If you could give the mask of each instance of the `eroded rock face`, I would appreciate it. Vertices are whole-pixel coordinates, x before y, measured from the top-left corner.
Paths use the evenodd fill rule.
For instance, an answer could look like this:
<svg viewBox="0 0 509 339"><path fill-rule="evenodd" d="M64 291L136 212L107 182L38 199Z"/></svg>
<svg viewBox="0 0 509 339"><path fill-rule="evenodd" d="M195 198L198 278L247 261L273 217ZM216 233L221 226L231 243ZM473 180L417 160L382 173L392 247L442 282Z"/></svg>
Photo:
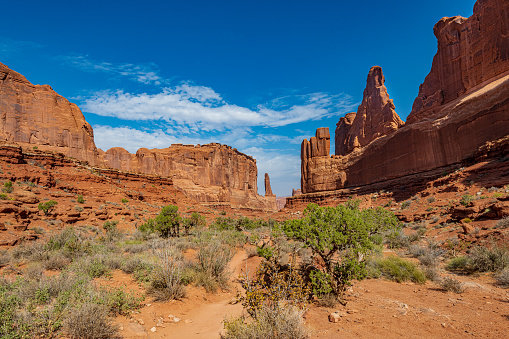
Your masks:
<svg viewBox="0 0 509 339"><path fill-rule="evenodd" d="M97 151L94 141L94 137L92 129L77 106L58 94L49 85L33 85L23 76L0 63L0 140L33 145L44 145L46 149L51 149L82 160L88 161L92 164L97 164Z"/></svg>
<svg viewBox="0 0 509 339"><path fill-rule="evenodd" d="M509 1L485 0L476 2L473 16L467 19L457 17L443 19L434 27L440 47L434 60L432 70L421 87L408 123L395 131L372 141L365 146L361 146L358 130L354 128L360 113L344 119L338 123L339 135L356 135L352 143L351 137L337 147L340 155L330 157L314 156L310 152L309 142L305 139L302 145L302 193L338 190L344 187L353 187L379 183L456 165L473 156L478 150L495 141L509 136L509 63L508 59ZM383 84L375 78L374 83Z"/></svg>
<svg viewBox="0 0 509 339"><path fill-rule="evenodd" d="M438 42L438 50L433 60L431 71L419 89L419 93L413 104L412 112L407 119L407 123L413 123L427 119L435 119L441 117L440 110L442 106L476 89L475 87L500 75L509 69L509 5L507 1L501 0L480 0L475 4L473 15L467 19L459 16L448 18L443 18L434 26L434 32Z"/></svg>
<svg viewBox="0 0 509 339"><path fill-rule="evenodd" d="M356 113L349 113L337 123L335 142L336 147L335 152L336 155L345 155L358 148L366 146L374 140L382 136L387 135L395 131L405 124L396 113L392 99L390 99L386 88L384 84L385 80L381 67L375 66L370 69L367 79L367 84L363 96L363 100Z"/></svg>
<svg viewBox="0 0 509 339"><path fill-rule="evenodd" d="M183 191L189 196L201 202L213 204L218 203L230 203L234 206L244 206L253 208L276 209L275 199L267 199L257 195L257 168L255 159L238 151L229 146L213 143L199 146L176 144L164 149L151 149L141 148L134 154L129 153L126 149L116 147L108 150L101 157L105 166L125 171L138 173L149 174L171 177L175 186Z"/></svg>

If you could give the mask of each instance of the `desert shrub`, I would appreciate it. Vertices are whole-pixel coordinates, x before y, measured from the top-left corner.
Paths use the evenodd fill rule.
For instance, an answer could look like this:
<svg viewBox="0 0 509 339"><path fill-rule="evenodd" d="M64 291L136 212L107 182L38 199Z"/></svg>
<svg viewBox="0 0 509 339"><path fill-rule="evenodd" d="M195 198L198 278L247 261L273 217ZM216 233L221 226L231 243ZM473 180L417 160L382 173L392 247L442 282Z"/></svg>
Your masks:
<svg viewBox="0 0 509 339"><path fill-rule="evenodd" d="M509 287L509 268L505 268L496 275L495 277L498 284L501 285L506 288Z"/></svg>
<svg viewBox="0 0 509 339"><path fill-rule="evenodd" d="M509 217L502 218L504 219L499 220L495 226L495 228L499 228L504 229L509 228Z"/></svg>
<svg viewBox="0 0 509 339"><path fill-rule="evenodd" d="M0 250L0 268L7 265L11 260L11 256L9 252L5 250Z"/></svg>
<svg viewBox="0 0 509 339"><path fill-rule="evenodd" d="M2 188L2 192L7 193L12 193L13 191L13 184L10 180L4 183L4 187Z"/></svg>
<svg viewBox="0 0 509 339"><path fill-rule="evenodd" d="M85 201L83 197L83 195L78 195L77 200L78 203L83 204Z"/></svg>
<svg viewBox="0 0 509 339"><path fill-rule="evenodd" d="M193 212L190 217L187 218L183 218L182 222L185 232L186 235L188 235L190 230L196 228L201 228L205 226L206 224L205 217L200 215L198 212Z"/></svg>
<svg viewBox="0 0 509 339"><path fill-rule="evenodd" d="M436 267L432 266L426 266L428 267L424 267L423 271L427 279L433 281L438 281L442 278L441 277Z"/></svg>
<svg viewBox="0 0 509 339"><path fill-rule="evenodd" d="M62 253L58 251L53 251L55 252L50 253L49 258L45 261L44 262L45 269L50 270L61 270L68 266L71 262L69 258L65 257Z"/></svg>
<svg viewBox="0 0 509 339"><path fill-rule="evenodd" d="M310 338L310 332L305 326L302 319L303 311L293 306L285 306L287 305L275 308L264 307L256 311L254 321L247 324L244 317L225 320L224 325L226 333L220 337L223 339L305 339Z"/></svg>
<svg viewBox="0 0 509 339"><path fill-rule="evenodd" d="M468 267L468 258L465 256L458 256L449 260L449 261L446 265L446 269L452 271L462 270L466 270Z"/></svg>
<svg viewBox="0 0 509 339"><path fill-rule="evenodd" d="M195 281L198 286L204 286L209 291L214 291L219 287L224 288L227 286L230 273L228 269L228 264L233 256L233 250L228 246L223 244L216 239L209 242L202 242L198 245L197 258L198 261L196 269L198 273Z"/></svg>
<svg viewBox="0 0 509 339"><path fill-rule="evenodd" d="M464 195L463 195L460 201L461 204L466 207L470 205L474 199L474 196L466 194Z"/></svg>
<svg viewBox="0 0 509 339"><path fill-rule="evenodd" d="M111 273L108 267L105 263L105 257L101 255L96 255L91 257L85 256L79 259L72 264L71 270L79 274L85 274L92 278L98 278L103 276L107 276Z"/></svg>
<svg viewBox="0 0 509 339"><path fill-rule="evenodd" d="M82 206L76 205L75 208L76 211L79 212L83 212L84 210L84 208Z"/></svg>
<svg viewBox="0 0 509 339"><path fill-rule="evenodd" d="M122 197L121 202L125 204L126 203L128 203L128 199L124 198L123 199Z"/></svg>
<svg viewBox="0 0 509 339"><path fill-rule="evenodd" d="M155 267L153 263L143 257L137 256L129 256L123 263L121 267L122 271L128 274L132 274L136 280L143 281L149 281L152 273Z"/></svg>
<svg viewBox="0 0 509 339"><path fill-rule="evenodd" d="M462 293L464 291L463 284L459 281L453 278L448 277L444 277L440 283L440 287L444 290L446 291L450 291L458 294Z"/></svg>
<svg viewBox="0 0 509 339"><path fill-rule="evenodd" d="M303 308L310 294L311 289L309 284L305 283L301 272L293 264L286 267L281 266L277 260L277 255L268 260L263 260L257 269L254 279L251 280L246 273L240 277L241 284L246 293L238 295L238 299L246 310L252 317L256 317L256 312L264 308L268 308L276 310L282 305L291 305Z"/></svg>
<svg viewBox="0 0 509 339"><path fill-rule="evenodd" d="M7 200L8 198L8 197L5 193L1 193L0 196L0 200Z"/></svg>
<svg viewBox="0 0 509 339"><path fill-rule="evenodd" d="M506 248L494 245L490 246L479 246L472 248L468 254L468 266L472 271L485 272L489 271L493 272L501 270L509 266L509 252Z"/></svg>
<svg viewBox="0 0 509 339"><path fill-rule="evenodd" d="M78 232L72 227L68 227L63 231L56 235L51 236L44 248L49 251L61 251L66 257L70 259L74 259L82 256L91 253L91 244L88 238L83 235L82 233Z"/></svg>
<svg viewBox="0 0 509 339"><path fill-rule="evenodd" d="M185 290L183 280L183 262L175 258L174 253L171 248L158 251L159 260L160 258L159 265L155 267L152 273L148 290L149 294L154 296L156 300L164 301L169 300L180 299L185 296Z"/></svg>
<svg viewBox="0 0 509 339"><path fill-rule="evenodd" d="M108 311L105 306L92 303L84 303L70 310L63 324L64 330L71 339L92 339L115 338L121 338L118 332L118 326L113 323L108 317Z"/></svg>
<svg viewBox="0 0 509 339"><path fill-rule="evenodd" d="M365 257L382 239L382 235L397 227L399 222L392 213L382 208L359 210L357 201L348 205L339 205L335 207L320 207L315 204L309 204L304 211L304 217L300 219L287 221L283 227L285 234L291 239L302 242L307 246L311 248L314 254L321 258L324 264L323 272L328 275L333 293L337 295L342 295L346 288L354 278L360 280L366 277Z"/></svg>
<svg viewBox="0 0 509 339"><path fill-rule="evenodd" d="M411 205L411 201L405 201L401 203L401 208L402 210L406 209Z"/></svg>
<svg viewBox="0 0 509 339"><path fill-rule="evenodd" d="M419 239L419 236L415 233L410 234L405 236L403 229L398 228L384 235L384 243L387 244L388 248L394 249L399 248L408 248L411 244Z"/></svg>
<svg viewBox="0 0 509 339"><path fill-rule="evenodd" d="M423 271L421 271L414 263L396 256L392 256L384 259L381 258L377 259L373 262L373 266L381 273L381 276L394 281L399 282L409 281L410 280L416 283L422 284L426 282L426 277Z"/></svg>
<svg viewBox="0 0 509 339"><path fill-rule="evenodd" d="M138 253L142 253L147 251L149 247L148 246L146 243L135 243L131 244L126 244L123 246L123 250L128 253L134 254Z"/></svg>
<svg viewBox="0 0 509 339"><path fill-rule="evenodd" d="M427 202L430 203L432 203L436 201L436 198L433 196L431 196L427 198Z"/></svg>
<svg viewBox="0 0 509 339"><path fill-rule="evenodd" d="M39 203L38 208L38 209L43 211L46 216L48 216L54 209L58 203L57 202L53 200L49 200L49 201L43 203Z"/></svg>

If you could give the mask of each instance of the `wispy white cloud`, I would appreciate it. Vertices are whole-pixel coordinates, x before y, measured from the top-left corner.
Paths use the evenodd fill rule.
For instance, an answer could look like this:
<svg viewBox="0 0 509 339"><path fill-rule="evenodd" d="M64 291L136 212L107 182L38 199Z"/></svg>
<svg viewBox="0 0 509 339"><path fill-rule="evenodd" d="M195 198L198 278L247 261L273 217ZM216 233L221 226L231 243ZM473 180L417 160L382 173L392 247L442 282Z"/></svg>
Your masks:
<svg viewBox="0 0 509 339"><path fill-rule="evenodd" d="M0 39L0 54L3 58L12 56L17 54L22 53L28 50L38 49L44 47L44 45L29 41L23 41L8 39Z"/></svg>
<svg viewBox="0 0 509 339"><path fill-rule="evenodd" d="M272 102L270 108L265 105L259 105L256 109L252 109L231 104L224 101L221 96L212 89L207 87L186 84L178 86L165 88L158 94L135 94L127 93L121 90L113 92L109 91L98 92L90 98L86 98L82 107L84 111L103 116L113 117L125 120L138 120L142 121L161 120L181 125L185 124L193 128L207 131L228 129L234 127L252 127L257 126L278 127L310 120L316 120L345 113L352 110L356 105L350 96L344 94L332 95L324 93L315 93L303 96L294 96L291 105L287 103L276 105ZM285 98L285 102L290 102L289 98Z"/></svg>
<svg viewBox="0 0 509 339"><path fill-rule="evenodd" d="M160 85L166 81L159 75L159 69L157 65L153 63L138 64L126 63L116 63L118 64L107 62L94 60L87 55L66 55L54 57L54 58L76 69L86 72L105 72L127 77L135 81L146 84Z"/></svg>

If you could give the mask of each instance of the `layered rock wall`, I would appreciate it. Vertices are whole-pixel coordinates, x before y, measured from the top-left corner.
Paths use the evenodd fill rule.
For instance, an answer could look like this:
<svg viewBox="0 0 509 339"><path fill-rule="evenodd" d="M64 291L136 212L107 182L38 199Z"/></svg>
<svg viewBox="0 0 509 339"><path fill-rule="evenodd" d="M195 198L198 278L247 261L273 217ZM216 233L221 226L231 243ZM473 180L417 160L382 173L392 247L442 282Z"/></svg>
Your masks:
<svg viewBox="0 0 509 339"><path fill-rule="evenodd" d="M498 0L480 0L475 4L474 15L468 19L458 17L442 19L434 28L439 42L432 69L422 86L406 125L388 131L386 135L380 135L363 147L359 136L365 135L354 127L361 111L367 117L371 115L371 121L375 121L386 112L394 110L392 103L384 105L366 105L370 86L370 75L363 101L356 116L350 115L339 121L336 136L336 155L331 157L322 153L316 155L310 152L310 143L304 140L302 147L302 192L306 193L337 190L346 187L362 186L386 181L457 164L470 157L491 141L509 136L509 71L508 52L509 2ZM377 77L382 80L372 82L383 86L383 77ZM378 99L383 98L384 91L380 89ZM364 117L361 125L368 126ZM392 108L379 110L382 106Z"/></svg>
<svg viewBox="0 0 509 339"><path fill-rule="evenodd" d="M0 63L0 141L14 142L23 144L42 145L49 149L61 152L68 156L87 161L94 165L98 165L97 151L94 141L94 137L92 129L77 106L58 94L49 85L33 85L23 76Z"/></svg>

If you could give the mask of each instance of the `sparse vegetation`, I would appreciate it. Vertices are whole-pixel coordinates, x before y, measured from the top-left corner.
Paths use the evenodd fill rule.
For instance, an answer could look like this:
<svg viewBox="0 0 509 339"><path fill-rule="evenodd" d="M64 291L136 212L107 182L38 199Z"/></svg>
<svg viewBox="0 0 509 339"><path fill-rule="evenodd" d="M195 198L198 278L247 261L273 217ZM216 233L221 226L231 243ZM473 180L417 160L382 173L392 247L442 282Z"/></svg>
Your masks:
<svg viewBox="0 0 509 339"><path fill-rule="evenodd" d="M463 284L459 281L455 279L448 277L444 277L440 283L440 287L446 291L450 291L459 294L463 292L464 291Z"/></svg>
<svg viewBox="0 0 509 339"><path fill-rule="evenodd" d="M460 201L460 202L463 206L467 207L471 204L474 199L474 196L468 194L464 194L466 195L463 195Z"/></svg>
<svg viewBox="0 0 509 339"><path fill-rule="evenodd" d="M424 272L419 269L416 265L409 261L399 257L391 256L385 259L379 258L369 262L369 270L371 278L377 278L382 277L399 282L411 281L417 283L422 284L426 282L426 276Z"/></svg>
<svg viewBox="0 0 509 339"><path fill-rule="evenodd" d="M46 216L48 216L55 208L58 203L55 201L51 200L43 203L39 203L38 208L38 209L43 211Z"/></svg>
<svg viewBox="0 0 509 339"><path fill-rule="evenodd" d="M2 188L2 192L7 193L12 193L14 189L13 186L13 184L10 180L4 183L4 187Z"/></svg>
<svg viewBox="0 0 509 339"><path fill-rule="evenodd" d="M353 279L361 280L366 277L365 260L370 251L374 249L375 245L381 244L383 235L389 231L396 229L399 222L392 213L380 208L359 210L359 201L352 201L348 204L332 207L320 207L315 204L309 204L304 211L303 219L289 220L284 225L284 232L289 238L302 242L312 250L324 263L324 268L320 270L322 276L328 280L332 292L341 297Z"/></svg>
<svg viewBox="0 0 509 339"><path fill-rule="evenodd" d="M85 201L83 197L83 195L78 195L77 200L78 203L83 204Z"/></svg>

